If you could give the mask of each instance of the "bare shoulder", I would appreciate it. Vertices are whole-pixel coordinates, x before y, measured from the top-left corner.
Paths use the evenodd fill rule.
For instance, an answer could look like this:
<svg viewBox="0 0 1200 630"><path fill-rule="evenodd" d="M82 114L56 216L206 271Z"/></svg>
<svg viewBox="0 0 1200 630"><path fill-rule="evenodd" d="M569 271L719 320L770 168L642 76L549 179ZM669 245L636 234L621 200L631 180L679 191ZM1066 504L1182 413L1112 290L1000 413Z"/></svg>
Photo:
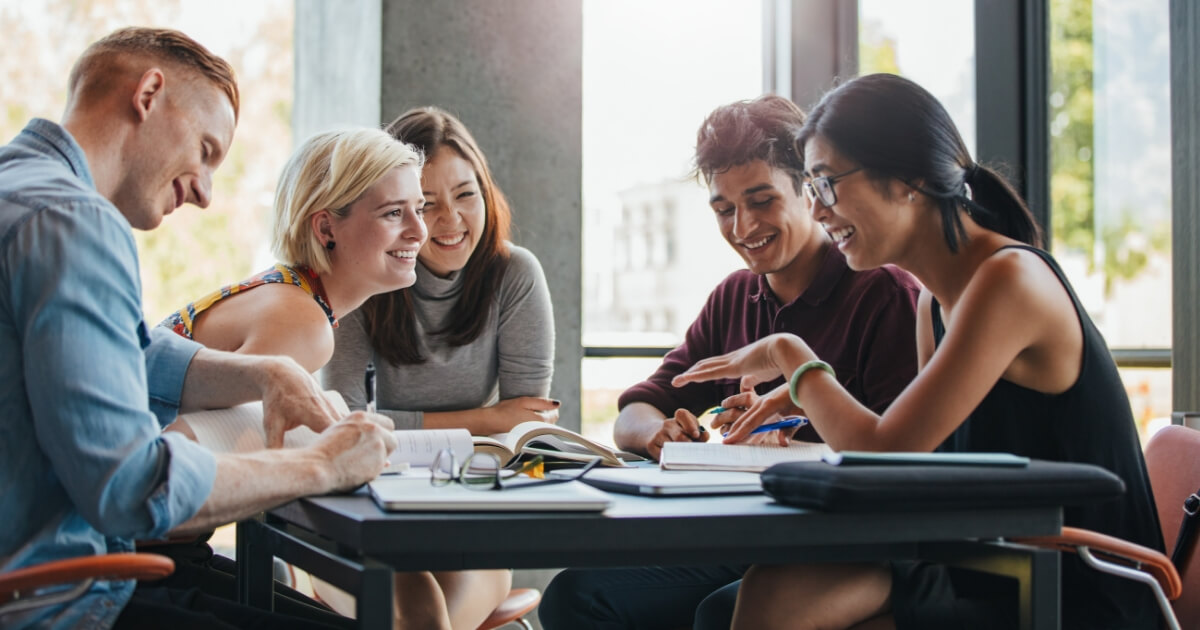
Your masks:
<svg viewBox="0 0 1200 630"><path fill-rule="evenodd" d="M290 356L311 372L321 367L329 360L333 350L333 334L332 327L323 309L305 290L290 284L271 284L256 288L255 293L262 292L246 315L251 318L244 344L238 351L254 354L278 354Z"/></svg>
<svg viewBox="0 0 1200 630"><path fill-rule="evenodd" d="M1046 260L1030 250L1021 248L1006 248L993 254L981 263L974 274L969 285L971 292L992 294L997 298L1022 302L1031 307L1047 303L1061 307L1063 300L1069 307L1069 296L1062 282Z"/></svg>

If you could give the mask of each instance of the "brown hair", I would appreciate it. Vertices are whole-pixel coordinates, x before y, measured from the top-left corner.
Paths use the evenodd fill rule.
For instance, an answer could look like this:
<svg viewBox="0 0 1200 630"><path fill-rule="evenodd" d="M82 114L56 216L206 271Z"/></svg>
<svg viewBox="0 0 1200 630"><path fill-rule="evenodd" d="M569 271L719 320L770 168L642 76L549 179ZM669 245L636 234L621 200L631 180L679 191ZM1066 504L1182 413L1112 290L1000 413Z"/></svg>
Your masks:
<svg viewBox="0 0 1200 630"><path fill-rule="evenodd" d="M701 176L709 184L714 175L756 160L763 160L770 166L784 171L789 175L798 194L803 178L803 157L796 150L794 140L806 120L805 112L791 101L780 96L768 94L752 100L745 100L718 107L703 121L697 134L694 175Z"/></svg>
<svg viewBox="0 0 1200 630"><path fill-rule="evenodd" d="M68 92L72 98L91 95L105 88L111 82L111 74L123 70L128 57L146 58L161 63L172 64L182 69L200 74L224 92L232 105L236 121L240 106L239 93L234 72L229 63L183 33L176 30L155 28L127 27L116 31L90 45L73 66L68 81Z"/></svg>
<svg viewBox="0 0 1200 630"><path fill-rule="evenodd" d="M472 136L460 120L442 109L430 106L412 109L399 116L385 130L398 140L412 145L430 159L441 149L452 150L472 165L478 180L485 209L484 227L478 243L463 270L463 288L449 322L444 329L429 332L435 335L444 335L450 346L468 345L480 336L494 302L496 290L507 268L510 255L508 243L511 229L511 211L505 198L495 183L485 157ZM425 361L419 350L412 297L407 288L372 297L362 306L368 335L377 354L393 364L419 364Z"/></svg>

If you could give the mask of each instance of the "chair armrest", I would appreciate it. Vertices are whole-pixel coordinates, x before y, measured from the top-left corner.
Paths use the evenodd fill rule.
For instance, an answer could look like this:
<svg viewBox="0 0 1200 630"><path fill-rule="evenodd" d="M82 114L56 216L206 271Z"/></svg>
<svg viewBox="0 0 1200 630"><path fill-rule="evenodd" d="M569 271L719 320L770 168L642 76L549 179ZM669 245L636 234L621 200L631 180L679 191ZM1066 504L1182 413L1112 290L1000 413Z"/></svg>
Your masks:
<svg viewBox="0 0 1200 630"><path fill-rule="evenodd" d="M169 576L175 569L174 561L164 556L146 553L118 553L103 555L72 558L49 562L0 574L0 603L5 603L21 596L24 592L52 585L72 583L87 579L158 579Z"/></svg>
<svg viewBox="0 0 1200 630"><path fill-rule="evenodd" d="M1063 527L1061 536L1021 538L1013 541L1018 543L1046 548L1054 548L1075 553L1081 547L1127 565L1134 566L1152 576L1161 586L1167 599L1176 600L1182 594L1182 580L1168 557L1160 552L1125 540L1088 530L1070 527Z"/></svg>

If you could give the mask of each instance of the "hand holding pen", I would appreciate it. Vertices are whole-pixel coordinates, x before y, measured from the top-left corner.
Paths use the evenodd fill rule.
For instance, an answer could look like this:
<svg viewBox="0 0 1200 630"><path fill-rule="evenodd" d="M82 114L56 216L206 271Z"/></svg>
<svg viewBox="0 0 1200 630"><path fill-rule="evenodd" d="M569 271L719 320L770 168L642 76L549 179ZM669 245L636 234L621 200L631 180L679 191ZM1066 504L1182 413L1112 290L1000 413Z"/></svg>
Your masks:
<svg viewBox="0 0 1200 630"><path fill-rule="evenodd" d="M655 434L651 436L645 445L646 452L655 460L660 458L663 445L668 442L706 442L709 438L709 433L696 416L686 409L681 409L677 409L673 417L664 418L661 425Z"/></svg>
<svg viewBox="0 0 1200 630"><path fill-rule="evenodd" d="M376 413L376 370L373 361L369 361L366 369L364 385L365 385L366 411L372 413Z"/></svg>
<svg viewBox="0 0 1200 630"><path fill-rule="evenodd" d="M787 445L795 431L808 422L805 421L762 431L757 429L769 426L782 419L806 415L803 410L796 407L791 400L786 383L761 396L757 396L754 403L750 405L722 430L726 443L736 444L745 442L758 443L765 438L769 442L774 442L780 445ZM735 396L725 401L727 405Z"/></svg>

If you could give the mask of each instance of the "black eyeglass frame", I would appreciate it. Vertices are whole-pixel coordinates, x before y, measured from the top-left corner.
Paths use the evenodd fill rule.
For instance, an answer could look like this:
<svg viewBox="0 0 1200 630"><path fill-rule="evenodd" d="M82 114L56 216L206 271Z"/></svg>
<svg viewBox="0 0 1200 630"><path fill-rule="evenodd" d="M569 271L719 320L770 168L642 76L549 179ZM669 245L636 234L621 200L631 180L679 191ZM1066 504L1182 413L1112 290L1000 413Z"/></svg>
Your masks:
<svg viewBox="0 0 1200 630"><path fill-rule="evenodd" d="M837 197L834 185L840 180L864 169L862 165L841 173L811 178L803 183L803 191L811 204L819 200L825 207L831 207L837 203ZM822 194L821 190L817 187L816 182L823 182L827 187L829 199L827 201Z"/></svg>
<svg viewBox="0 0 1200 630"><path fill-rule="evenodd" d="M535 467L543 462L543 458L540 454L513 471L502 467L497 456L490 453L474 453L466 458L460 467L454 453L449 449L442 449L436 454L431 466L431 485L441 487L456 482L472 490L512 490L550 485L579 480L589 471L601 463L601 458L593 458L569 477L560 475L549 479L541 479L518 483L505 483L526 471ZM469 475L462 472L469 470L474 457L489 458L494 464L495 474ZM443 456L448 456L450 465L449 476L437 476L438 464Z"/></svg>

